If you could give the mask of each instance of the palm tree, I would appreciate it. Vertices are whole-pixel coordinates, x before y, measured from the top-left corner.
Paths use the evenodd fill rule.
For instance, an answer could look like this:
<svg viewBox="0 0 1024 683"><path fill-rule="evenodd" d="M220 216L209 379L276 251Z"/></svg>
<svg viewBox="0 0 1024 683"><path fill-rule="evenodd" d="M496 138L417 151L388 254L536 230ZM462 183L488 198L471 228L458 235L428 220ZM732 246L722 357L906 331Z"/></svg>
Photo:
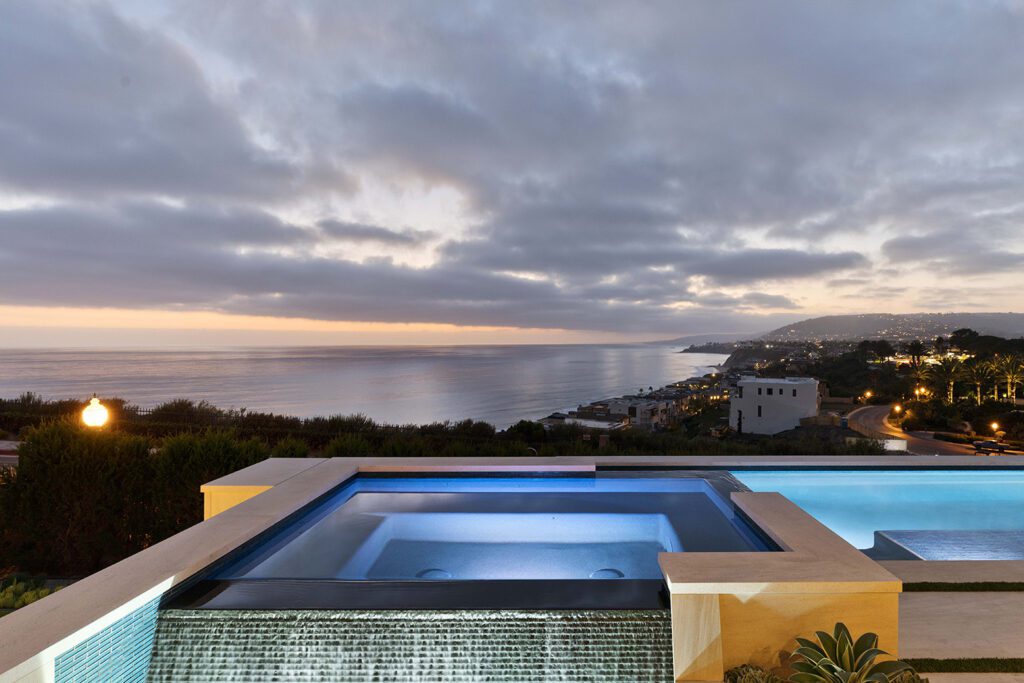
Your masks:
<svg viewBox="0 0 1024 683"><path fill-rule="evenodd" d="M937 364L933 365L929 368L929 376L933 384L938 388L946 390L947 403L952 404L954 400L954 393L955 383L961 379L963 374L963 365L962 361L956 358L945 358Z"/></svg>
<svg viewBox="0 0 1024 683"><path fill-rule="evenodd" d="M982 386L988 383L994 376L991 367L989 363L976 358L964 365L964 379L975 386L977 404L981 406L982 400Z"/></svg>
<svg viewBox="0 0 1024 683"><path fill-rule="evenodd" d="M1017 354L1007 354L996 357L993 362L993 368L995 373L1006 383L1007 399L1010 403L1015 400L1017 386L1024 380L1024 357Z"/></svg>
<svg viewBox="0 0 1024 683"><path fill-rule="evenodd" d="M919 340L914 340L905 344L904 345L904 350L911 358L911 365L915 368L920 367L922 357L925 353L926 350L924 344Z"/></svg>

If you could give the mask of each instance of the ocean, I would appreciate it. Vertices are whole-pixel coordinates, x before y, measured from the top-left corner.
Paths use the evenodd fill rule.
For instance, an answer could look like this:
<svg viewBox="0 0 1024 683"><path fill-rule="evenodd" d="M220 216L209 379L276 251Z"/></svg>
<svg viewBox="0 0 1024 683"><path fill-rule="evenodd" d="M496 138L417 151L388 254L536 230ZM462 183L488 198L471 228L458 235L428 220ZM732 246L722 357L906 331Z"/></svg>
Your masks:
<svg viewBox="0 0 1024 683"><path fill-rule="evenodd" d="M241 408L302 416L360 413L380 422L402 424L473 418L503 428L521 419L534 419L599 399L659 386L705 373L728 358L724 355L678 353L678 348L653 344L625 344L617 345L533 345L499 346L226 348L217 350L0 350L0 397L13 398L28 390L47 398L119 397L144 408L175 398L203 399L221 408Z"/></svg>

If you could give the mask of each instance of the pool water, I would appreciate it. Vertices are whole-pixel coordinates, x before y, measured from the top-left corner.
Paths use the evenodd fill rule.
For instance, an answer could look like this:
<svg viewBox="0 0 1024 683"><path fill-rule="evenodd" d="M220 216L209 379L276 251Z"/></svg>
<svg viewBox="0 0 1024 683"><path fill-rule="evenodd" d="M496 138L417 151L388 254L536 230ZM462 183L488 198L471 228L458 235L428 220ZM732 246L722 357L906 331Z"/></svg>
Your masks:
<svg viewBox="0 0 1024 683"><path fill-rule="evenodd" d="M403 581L661 579L657 553L695 551L753 551L770 549L707 481L698 477L633 478L626 477L420 478L357 478L215 573L216 579L308 579L358 581Z"/></svg>
<svg viewBox="0 0 1024 683"><path fill-rule="evenodd" d="M929 470L925 471L861 470L800 471L779 470L775 471L736 471L731 473L752 491L780 493L858 548L869 549L875 544L875 532L902 532L892 537L912 547L915 554L926 559L1007 559L1008 544L1024 532L1024 470ZM969 538L976 542L969 544L964 540Z"/></svg>

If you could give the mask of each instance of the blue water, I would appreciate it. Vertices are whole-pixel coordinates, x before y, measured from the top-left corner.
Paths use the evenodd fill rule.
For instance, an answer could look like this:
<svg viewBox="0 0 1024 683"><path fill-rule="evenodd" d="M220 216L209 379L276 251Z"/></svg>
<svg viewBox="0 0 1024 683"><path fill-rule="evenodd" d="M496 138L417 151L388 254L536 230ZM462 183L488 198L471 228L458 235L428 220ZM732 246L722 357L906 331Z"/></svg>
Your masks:
<svg viewBox="0 0 1024 683"><path fill-rule="evenodd" d="M48 398L120 397L145 408L176 398L204 399L220 407L244 408L303 416L361 413L380 422L405 424L470 418L491 422L501 429L521 419L534 419L584 403L702 375L728 357L716 354L683 354L673 347L653 344L610 345L457 346L445 347L324 347L252 348L193 351L124 351L0 350L0 397L13 397L30 390Z"/></svg>
<svg viewBox="0 0 1024 683"><path fill-rule="evenodd" d="M862 549L872 547L874 531L1024 531L1024 471L991 470L897 471L736 471L733 475L754 492L779 492L855 546Z"/></svg>
<svg viewBox="0 0 1024 683"><path fill-rule="evenodd" d="M274 579L417 580L554 579L661 579L657 553L689 551L753 551L767 548L703 478L630 479L621 478L359 478L278 531L276 535L218 572L217 578Z"/></svg>

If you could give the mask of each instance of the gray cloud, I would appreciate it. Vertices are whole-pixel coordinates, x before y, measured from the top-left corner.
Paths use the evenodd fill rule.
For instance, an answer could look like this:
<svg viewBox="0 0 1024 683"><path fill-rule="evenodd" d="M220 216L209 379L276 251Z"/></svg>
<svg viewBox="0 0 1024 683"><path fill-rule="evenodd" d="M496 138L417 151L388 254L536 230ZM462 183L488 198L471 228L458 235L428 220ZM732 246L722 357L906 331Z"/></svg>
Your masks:
<svg viewBox="0 0 1024 683"><path fill-rule="evenodd" d="M358 243L371 242L401 246L415 246L420 245L436 237L432 231L407 229L400 231L393 230L379 226L340 221L333 219L325 219L318 222L317 226L325 236L339 240Z"/></svg>
<svg viewBox="0 0 1024 683"><path fill-rule="evenodd" d="M870 7L785 1L738 11L726 5L521 2L514 6L466 1L440 7L416 2L184 2L169 5L38 2L0 4L0 198L25 194L43 202L0 212L0 302L177 308L324 318L668 332L769 328L759 311L800 308L797 299L770 292L822 282L849 288L852 307L906 266L942 267L957 275L1015 271L1024 263L1019 187L1024 186L1024 12L1010 2L871 3ZM457 228L425 210L401 221L366 197L382 184L397 197L453 188L464 202ZM416 268L393 260L429 245L437 260ZM372 256L356 263L344 247Z"/></svg>

